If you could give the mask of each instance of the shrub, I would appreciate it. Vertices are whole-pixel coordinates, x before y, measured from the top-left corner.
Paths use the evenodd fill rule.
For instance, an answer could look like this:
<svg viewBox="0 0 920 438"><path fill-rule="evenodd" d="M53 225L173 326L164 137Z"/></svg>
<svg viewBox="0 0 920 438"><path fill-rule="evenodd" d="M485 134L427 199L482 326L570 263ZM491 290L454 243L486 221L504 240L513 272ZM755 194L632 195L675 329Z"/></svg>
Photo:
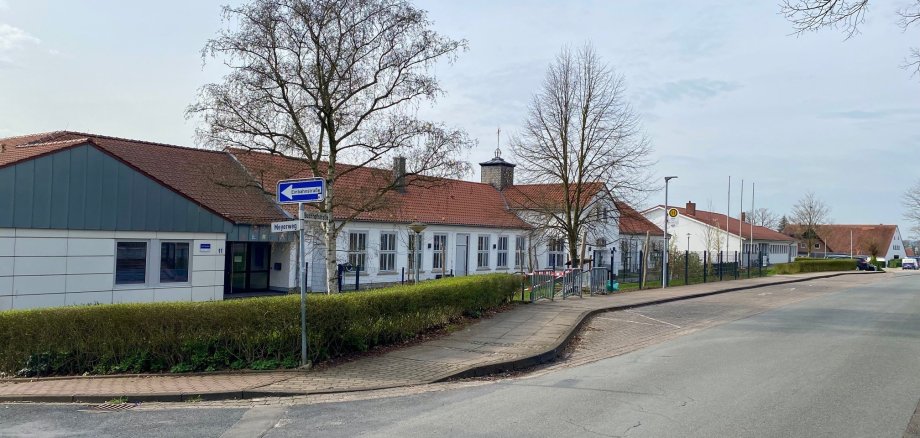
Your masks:
<svg viewBox="0 0 920 438"><path fill-rule="evenodd" d="M887 267L892 268L901 268L902 266L902 259L893 259L889 261L888 260Z"/></svg>
<svg viewBox="0 0 920 438"><path fill-rule="evenodd" d="M300 355L299 295L209 302L151 303L84 306L0 312L0 370L26 376L90 373L154 372L165 371L182 372L251 367L260 369L297 365ZM464 315L474 315L505 303L520 286L520 279L514 275L494 274L433 280L414 286L400 286L370 291L332 295L310 295L308 301L309 355L314 362L412 338L422 332L442 326Z"/></svg>
<svg viewBox="0 0 920 438"><path fill-rule="evenodd" d="M793 263L778 264L771 267L775 273L780 275L787 274L838 271L856 270L856 260L852 259L819 259L797 258Z"/></svg>

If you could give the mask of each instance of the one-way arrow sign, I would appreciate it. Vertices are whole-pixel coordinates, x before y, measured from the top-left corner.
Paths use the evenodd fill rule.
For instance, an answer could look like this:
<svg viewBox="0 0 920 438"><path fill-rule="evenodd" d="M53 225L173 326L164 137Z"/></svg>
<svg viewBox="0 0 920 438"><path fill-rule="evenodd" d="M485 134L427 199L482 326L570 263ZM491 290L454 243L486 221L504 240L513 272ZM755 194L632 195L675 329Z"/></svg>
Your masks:
<svg viewBox="0 0 920 438"><path fill-rule="evenodd" d="M278 202L282 204L301 203L311 203L322 202L325 198L325 181L321 178L310 178L312 179L284 180L278 182L277 192Z"/></svg>

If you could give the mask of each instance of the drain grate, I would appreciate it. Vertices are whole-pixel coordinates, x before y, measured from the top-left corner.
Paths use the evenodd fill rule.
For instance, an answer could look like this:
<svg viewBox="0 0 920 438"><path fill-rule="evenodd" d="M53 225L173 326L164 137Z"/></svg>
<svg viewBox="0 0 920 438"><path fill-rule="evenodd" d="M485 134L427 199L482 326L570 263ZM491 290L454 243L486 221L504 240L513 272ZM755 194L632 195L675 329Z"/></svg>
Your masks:
<svg viewBox="0 0 920 438"><path fill-rule="evenodd" d="M98 412L117 412L124 411L132 409L137 406L137 403L102 403L104 404L97 405L90 408L91 411Z"/></svg>

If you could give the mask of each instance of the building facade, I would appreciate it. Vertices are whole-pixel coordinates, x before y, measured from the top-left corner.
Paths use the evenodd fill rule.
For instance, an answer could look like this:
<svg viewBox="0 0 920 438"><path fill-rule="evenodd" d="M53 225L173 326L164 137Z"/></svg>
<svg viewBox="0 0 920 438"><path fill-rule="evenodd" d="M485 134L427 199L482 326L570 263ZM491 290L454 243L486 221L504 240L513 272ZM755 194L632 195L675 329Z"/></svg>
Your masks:
<svg viewBox="0 0 920 438"><path fill-rule="evenodd" d="M275 202L277 180L314 176L299 160L240 150L213 151L67 131L0 139L0 310L58 306L132 302L217 300L266 292L285 293L298 288L299 239L297 233L272 233L270 223L296 218L296 210ZM447 179L406 180L404 186L381 197L379 207L355 212L347 202L366 200L369 190L400 177L400 160L395 160L393 169L362 168L337 181L336 196L343 200L332 219L340 226L335 262L351 268L341 278L346 290L359 281L362 287L412 280L417 268L420 280L445 276L565 268L569 262L564 239L545 228L540 215L546 212L529 206L520 193L544 192L547 186L514 185L514 165L498 157L482 164L482 182ZM599 218L580 244L593 265L608 265L620 240L616 208L601 184L586 193L590 208L585 212ZM305 264L309 290L326 291L325 251L321 230L314 224L308 228ZM411 223L424 223L426 228L417 235L408 228Z"/></svg>

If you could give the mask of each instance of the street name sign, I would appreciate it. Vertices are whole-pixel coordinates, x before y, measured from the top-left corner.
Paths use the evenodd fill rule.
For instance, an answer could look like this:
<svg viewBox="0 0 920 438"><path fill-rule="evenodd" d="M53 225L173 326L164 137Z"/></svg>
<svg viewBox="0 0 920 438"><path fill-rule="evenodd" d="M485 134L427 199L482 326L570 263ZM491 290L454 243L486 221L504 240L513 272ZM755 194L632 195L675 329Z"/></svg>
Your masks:
<svg viewBox="0 0 920 438"><path fill-rule="evenodd" d="M298 220L291 220L293 221L273 222L271 225L271 233L278 233L294 231L298 231L302 229L302 221Z"/></svg>
<svg viewBox="0 0 920 438"><path fill-rule="evenodd" d="M277 193L278 202L282 204L303 203L315 203L324 201L326 191L325 180L321 178L312 178L308 179L284 180L278 182Z"/></svg>
<svg viewBox="0 0 920 438"><path fill-rule="evenodd" d="M307 221L316 222L327 222L331 220L331 215L327 212L303 212L303 220Z"/></svg>

